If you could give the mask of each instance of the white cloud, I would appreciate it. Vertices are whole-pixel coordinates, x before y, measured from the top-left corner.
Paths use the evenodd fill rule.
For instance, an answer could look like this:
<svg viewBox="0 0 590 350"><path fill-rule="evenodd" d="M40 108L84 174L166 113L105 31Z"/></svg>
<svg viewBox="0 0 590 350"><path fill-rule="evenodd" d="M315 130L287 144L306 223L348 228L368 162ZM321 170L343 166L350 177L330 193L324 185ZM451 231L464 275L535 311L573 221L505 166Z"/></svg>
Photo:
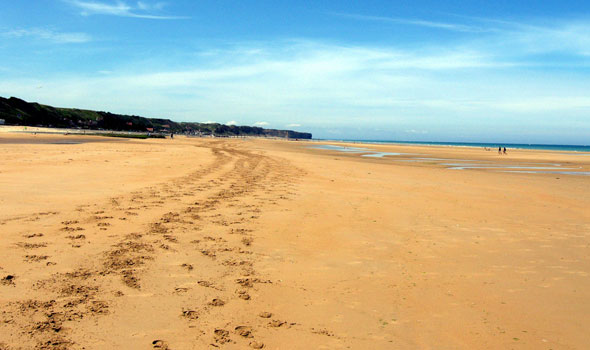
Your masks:
<svg viewBox="0 0 590 350"><path fill-rule="evenodd" d="M137 4L137 8L147 11L156 10L162 10L166 5L167 4L163 2L151 3L147 3L143 1L138 1Z"/></svg>
<svg viewBox="0 0 590 350"><path fill-rule="evenodd" d="M288 124L285 126L290 127L300 127L303 125L295 123L290 123L292 124Z"/></svg>
<svg viewBox="0 0 590 350"><path fill-rule="evenodd" d="M487 32L491 30L482 26L477 26L453 23L415 19L409 19L392 17L376 16L354 14L338 13L332 13L334 15L345 18L364 21L372 21L385 22L397 24L403 24L426 27L445 30L463 32Z"/></svg>
<svg viewBox="0 0 590 350"><path fill-rule="evenodd" d="M586 20L567 20L545 19L538 21L542 24L531 22L527 23L466 16L456 16L455 19L461 18L466 23L433 21L421 19L416 19L341 13L331 13L332 15L353 20L378 22L405 25L410 25L450 31L478 34L477 40L481 46L491 49L501 47L507 52L521 52L526 51L534 53L555 52L569 52L586 56L590 55L590 22Z"/></svg>
<svg viewBox="0 0 590 350"><path fill-rule="evenodd" d="M114 3L97 1L75 0L63 0L74 6L81 10L81 14L85 16L94 15L110 15L124 17L128 17L150 19L173 20L174 19L186 19L189 17L179 16L167 16L155 14L152 12L160 10L164 7L165 4L161 2L155 3L149 3L141 1L138 1L135 6L130 5L125 2L121 1Z"/></svg>
<svg viewBox="0 0 590 350"><path fill-rule="evenodd" d="M586 21L574 21L563 23L552 23L549 25L519 25L504 36L508 43L518 48L518 50L535 53L561 52L586 56L590 56L590 22Z"/></svg>
<svg viewBox="0 0 590 350"><path fill-rule="evenodd" d="M269 123L264 121L257 121L259 122L255 122L254 125L259 126L265 126L269 125Z"/></svg>
<svg viewBox="0 0 590 350"><path fill-rule="evenodd" d="M419 138L426 129L433 138L439 131L466 128L488 131L497 126L510 127L514 133L527 128L563 128L590 129L590 86L584 34L584 24L550 24L543 29L511 26L509 31L495 32L485 41L461 41L453 45L421 45L416 48L361 45L344 45L304 40L261 43L243 43L227 49L206 49L195 59L193 67L178 69L172 64L161 70L163 64L126 66L120 69L109 67L111 74L97 74L90 76L34 78L3 78L0 82L0 95L12 95L52 105L105 110L185 121L239 119L245 124L268 123L274 125L284 125L294 120L288 127L305 127L305 131L342 129L358 130L358 126L397 130L399 137L415 135ZM559 50L586 64L585 69L564 65L562 60L544 56L542 61L535 61L531 53L553 52ZM550 38L559 38L560 43L544 42L539 32L553 33ZM541 64L559 69L536 69ZM170 55L165 59L175 62ZM34 89L43 84L43 89Z"/></svg>
<svg viewBox="0 0 590 350"><path fill-rule="evenodd" d="M53 43L65 44L78 43L85 43L92 40L90 36L86 33L66 32L60 32L49 29L39 28L32 28L28 29L17 29L2 33L2 36L10 38L23 38L27 37Z"/></svg>
<svg viewBox="0 0 590 350"><path fill-rule="evenodd" d="M472 113L488 109L522 113L542 110L546 107L556 111L586 109L590 88L584 75L573 77L568 75L563 78L541 74L521 74L518 68L523 62L501 62L491 53L463 47L452 47L441 49L403 50L384 47L343 46L299 41L270 46L250 46L242 49L250 54L245 57L240 48L212 53L203 58L194 69L161 71L147 67L150 73L111 70L92 77L44 79L31 86L43 84L48 97L59 100L72 96L67 105L79 105L79 101L109 101L110 106L121 100L120 105L133 112L137 107L152 111L160 110L194 120L204 115L219 120L230 120L237 115L245 115L253 123L263 116L267 122L276 123L277 119L311 115L300 120L307 126L338 116L373 115L407 116L412 110L445 111ZM0 93L16 94L19 90L26 94L28 82L4 79L0 84ZM221 56L226 63L219 66ZM108 105L99 108L109 109Z"/></svg>
<svg viewBox="0 0 590 350"><path fill-rule="evenodd" d="M332 115L355 115L361 109L370 108L370 114L385 114L402 109L420 109L474 112L486 107L522 113L528 109L538 111L548 96L553 96L552 108L559 110L586 108L585 102L590 93L582 75L578 80L569 78L563 80L564 88L557 90L558 84L541 76L521 76L511 68L518 64L497 63L490 53L455 49L413 51L373 47L346 47L308 42L298 42L272 48L263 46L257 55L251 55L245 60L238 48L210 56L195 69L147 73L111 70L109 74L86 77L38 82L55 88L44 90L55 95L76 96L81 100L126 101L120 106L148 106L152 110L163 109L180 112L187 118L197 118L204 113L218 119L230 118L243 112L251 114L249 118L266 115L274 120L280 115L290 118L296 115ZM0 85L6 91L25 89L27 84L12 83L5 80ZM199 97L180 101L174 96L192 93ZM222 55L227 63L221 66L215 64ZM249 47L248 53L256 49ZM95 95L103 98L90 98Z"/></svg>
<svg viewBox="0 0 590 350"><path fill-rule="evenodd" d="M233 120L231 121L229 121L224 124L230 126L234 125L237 125L237 122Z"/></svg>

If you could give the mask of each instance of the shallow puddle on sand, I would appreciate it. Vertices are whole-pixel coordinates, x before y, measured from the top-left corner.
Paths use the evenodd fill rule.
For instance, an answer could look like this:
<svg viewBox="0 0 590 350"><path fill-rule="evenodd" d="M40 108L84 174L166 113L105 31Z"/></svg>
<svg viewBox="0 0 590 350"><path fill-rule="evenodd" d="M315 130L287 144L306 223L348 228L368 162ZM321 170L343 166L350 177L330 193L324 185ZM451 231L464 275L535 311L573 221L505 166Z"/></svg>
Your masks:
<svg viewBox="0 0 590 350"><path fill-rule="evenodd" d="M497 172L514 173L525 173L574 175L589 176L590 172L580 171L563 171L568 170L582 169L579 167L574 168L568 167L563 167L558 163L509 164L495 163L472 163L477 161L475 160L426 157L409 157L409 159L393 159L399 162L407 162L428 163L432 162L445 167L450 170L471 170L475 169L486 170L497 170ZM350 153L361 154L361 157L380 158L384 158L387 156L399 156L420 155L418 154L393 152L379 152L368 148L339 146L335 145L318 145L311 148L335 151Z"/></svg>
<svg viewBox="0 0 590 350"><path fill-rule="evenodd" d="M514 170L508 170L506 171L502 171L500 172L509 173L515 173L536 174L552 174L569 175L586 176L590 176L590 172L586 171L581 171L577 172L573 171L536 171Z"/></svg>
<svg viewBox="0 0 590 350"><path fill-rule="evenodd" d="M571 170L577 168L562 168L557 165L551 166L553 167L530 165L515 165L493 164L494 163L486 164L474 164L448 163L442 163L441 165L447 166L449 170L450 169L454 170L477 169L513 169L536 170Z"/></svg>
<svg viewBox="0 0 590 350"><path fill-rule="evenodd" d="M337 151L342 152L357 153L363 153L374 152L369 149L365 148L353 147L348 147L333 145L317 145L319 146L314 146L310 148Z"/></svg>
<svg viewBox="0 0 590 350"><path fill-rule="evenodd" d="M405 155L409 155L406 153L400 153L382 152L376 152L378 153L366 154L362 155L362 157L366 157L381 158L387 156L394 156Z"/></svg>

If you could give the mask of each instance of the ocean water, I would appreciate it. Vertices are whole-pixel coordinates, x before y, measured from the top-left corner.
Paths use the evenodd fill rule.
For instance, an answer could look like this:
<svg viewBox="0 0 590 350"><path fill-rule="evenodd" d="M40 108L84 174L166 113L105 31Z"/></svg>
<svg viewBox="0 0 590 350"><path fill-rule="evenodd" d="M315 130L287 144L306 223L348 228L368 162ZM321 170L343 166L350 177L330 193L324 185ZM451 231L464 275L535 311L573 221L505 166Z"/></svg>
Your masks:
<svg viewBox="0 0 590 350"><path fill-rule="evenodd" d="M402 141L362 140L349 140L345 139L339 140L324 140L318 139L318 141L338 141L359 143L378 144L389 144L412 145L425 145L444 146L467 147L491 148L492 150L496 150L500 147L505 147L508 149L523 149L546 150L582 152L590 152L590 145L566 145L544 144L525 144L503 143L485 143L463 142L440 142L418 141Z"/></svg>

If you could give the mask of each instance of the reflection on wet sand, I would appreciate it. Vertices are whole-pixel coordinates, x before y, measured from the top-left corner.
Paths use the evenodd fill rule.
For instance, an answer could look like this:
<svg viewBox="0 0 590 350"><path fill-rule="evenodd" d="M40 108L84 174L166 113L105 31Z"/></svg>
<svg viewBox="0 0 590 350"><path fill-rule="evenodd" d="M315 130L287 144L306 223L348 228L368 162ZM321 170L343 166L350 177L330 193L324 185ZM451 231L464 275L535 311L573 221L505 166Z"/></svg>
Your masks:
<svg viewBox="0 0 590 350"><path fill-rule="evenodd" d="M425 154L393 152L382 152L367 148L341 146L335 145L319 145L311 148L334 151L359 154L363 157L391 159L397 162L407 162L439 165L451 170L499 170L503 172L510 173L547 174L577 175L582 176L590 175L590 171L563 171L568 170L582 169L582 167L564 167L559 163L544 163L534 162L505 164L491 161L486 161L478 160L478 163L472 163L477 160L467 159L437 158L433 157L424 157Z"/></svg>

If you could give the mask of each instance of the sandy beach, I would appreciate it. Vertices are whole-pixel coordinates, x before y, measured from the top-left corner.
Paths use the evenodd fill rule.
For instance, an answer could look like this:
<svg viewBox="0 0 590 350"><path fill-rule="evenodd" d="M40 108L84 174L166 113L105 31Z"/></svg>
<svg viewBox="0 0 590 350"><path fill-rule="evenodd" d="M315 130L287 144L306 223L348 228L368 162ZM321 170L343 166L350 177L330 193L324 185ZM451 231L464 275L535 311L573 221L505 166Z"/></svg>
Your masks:
<svg viewBox="0 0 590 350"><path fill-rule="evenodd" d="M510 150L507 155L475 148L390 145L329 144L397 154L366 158L367 153L314 148L321 143L254 139L210 139L188 138L133 140L74 135L52 135L0 132L0 349L413 349L586 349L590 343L590 182L590 156L556 151Z"/></svg>

